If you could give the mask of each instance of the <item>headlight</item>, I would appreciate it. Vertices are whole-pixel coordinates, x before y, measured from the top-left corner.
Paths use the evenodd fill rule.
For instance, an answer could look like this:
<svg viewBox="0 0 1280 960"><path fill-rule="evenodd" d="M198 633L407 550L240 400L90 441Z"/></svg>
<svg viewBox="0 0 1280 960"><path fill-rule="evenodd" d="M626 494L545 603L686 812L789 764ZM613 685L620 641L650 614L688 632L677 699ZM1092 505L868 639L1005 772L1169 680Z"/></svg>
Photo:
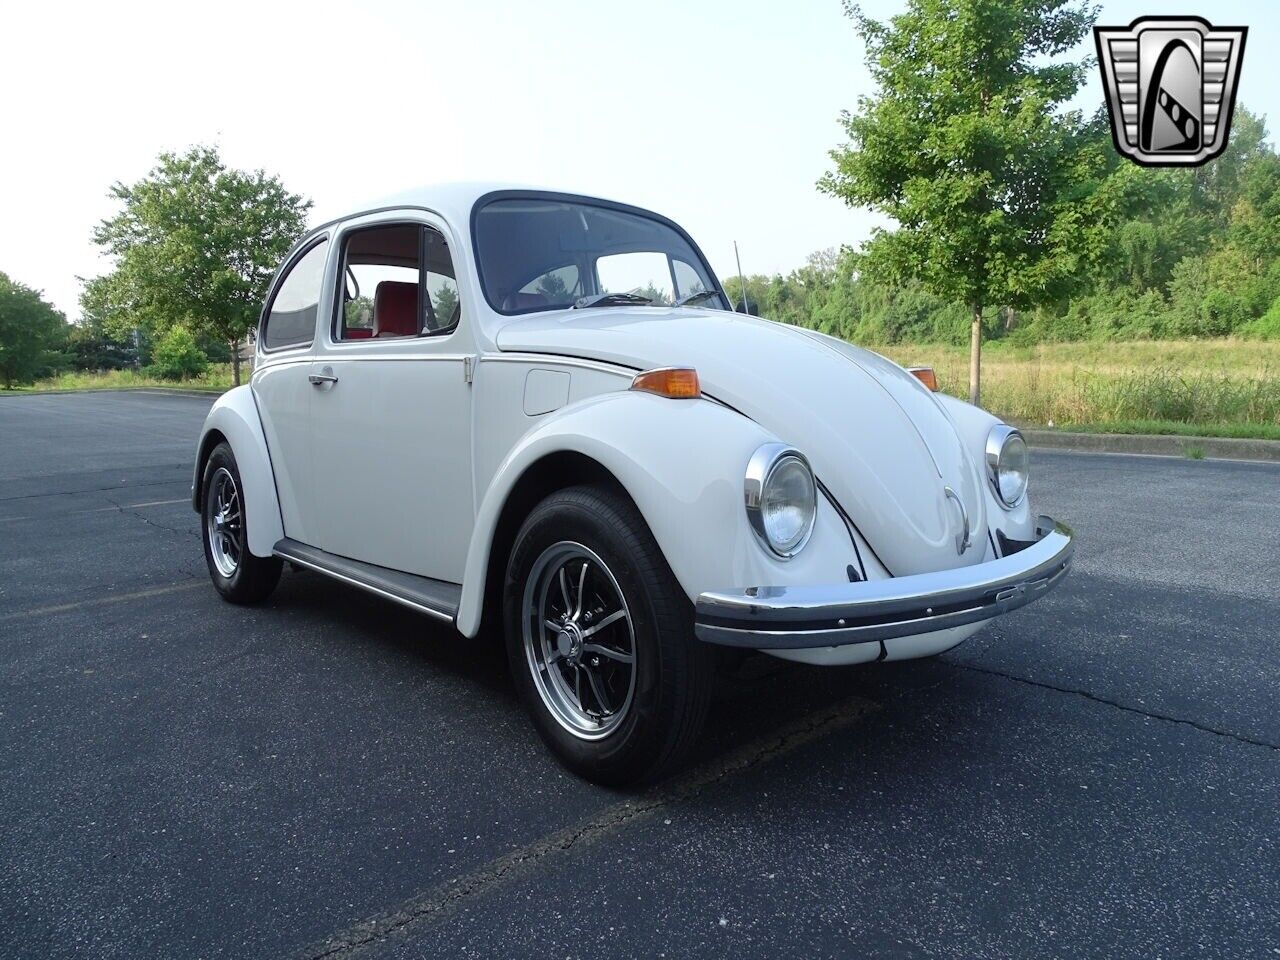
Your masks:
<svg viewBox="0 0 1280 960"><path fill-rule="evenodd" d="M745 482L745 504L751 526L763 544L780 558L787 559L796 555L806 544L812 532L816 514L816 484L807 460L797 451L781 443L769 443L760 447L749 461Z"/></svg>
<svg viewBox="0 0 1280 960"><path fill-rule="evenodd" d="M998 424L990 431L986 446L986 459L988 476L998 499L1008 508L1016 507L1025 496L1029 478L1029 459L1028 450L1022 435L1015 429L1003 424Z"/></svg>

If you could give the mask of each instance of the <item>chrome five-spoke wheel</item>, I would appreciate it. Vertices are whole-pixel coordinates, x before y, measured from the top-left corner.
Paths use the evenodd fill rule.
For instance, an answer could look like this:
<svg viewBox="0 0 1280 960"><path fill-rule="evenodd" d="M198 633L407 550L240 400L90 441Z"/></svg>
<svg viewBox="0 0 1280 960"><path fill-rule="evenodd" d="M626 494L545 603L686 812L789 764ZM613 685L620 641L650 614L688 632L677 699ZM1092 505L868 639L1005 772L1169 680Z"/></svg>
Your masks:
<svg viewBox="0 0 1280 960"><path fill-rule="evenodd" d="M219 467L212 478L209 488L210 504L207 514L206 534L212 559L219 573L228 578L233 577L240 565L242 549L242 511L239 493L234 479L227 468Z"/></svg>
<svg viewBox="0 0 1280 960"><path fill-rule="evenodd" d="M633 502L621 490L603 482L571 486L551 493L530 510L510 548L502 590L505 641L515 686L540 735L567 767L599 783L618 786L654 779L682 757L695 737L704 716L710 687L707 653L693 638L692 607Z"/></svg>
<svg viewBox="0 0 1280 960"><path fill-rule="evenodd" d="M580 739L595 740L607 736L625 720L636 692L636 648L634 627L628 606L613 572L595 552L578 542L562 541L547 547L534 562L523 591L523 644L535 687L547 709L563 728Z"/></svg>

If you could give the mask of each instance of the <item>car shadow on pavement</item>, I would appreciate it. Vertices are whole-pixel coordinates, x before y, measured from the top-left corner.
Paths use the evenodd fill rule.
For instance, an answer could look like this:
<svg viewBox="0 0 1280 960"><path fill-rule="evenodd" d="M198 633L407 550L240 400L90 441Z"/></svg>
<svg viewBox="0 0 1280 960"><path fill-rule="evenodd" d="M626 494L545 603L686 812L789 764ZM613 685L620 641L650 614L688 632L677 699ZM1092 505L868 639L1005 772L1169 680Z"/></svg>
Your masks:
<svg viewBox="0 0 1280 960"><path fill-rule="evenodd" d="M507 673L505 655L501 644L489 638L470 640L462 637L450 628L425 615L318 574L305 571L293 571L287 567L269 605L273 608L306 608L308 613L338 629L343 641L364 646L396 658L407 657L424 667L440 670L502 696L517 706L514 688Z"/></svg>
<svg viewBox="0 0 1280 960"><path fill-rule="evenodd" d="M703 734L687 762L668 776L668 783L785 729L857 701L860 705L858 723L873 722L879 705L905 691L936 685L944 674L954 674L939 661L873 664L844 667L813 667L779 660L762 654L720 656L713 695ZM492 708L510 710L523 722L523 712L510 677L504 647L496 635L467 640L426 616L311 572L287 570L267 609L282 611L303 611L308 622L323 622L343 644L374 658L403 662L405 670L425 670L483 691ZM556 763L547 753L548 770Z"/></svg>

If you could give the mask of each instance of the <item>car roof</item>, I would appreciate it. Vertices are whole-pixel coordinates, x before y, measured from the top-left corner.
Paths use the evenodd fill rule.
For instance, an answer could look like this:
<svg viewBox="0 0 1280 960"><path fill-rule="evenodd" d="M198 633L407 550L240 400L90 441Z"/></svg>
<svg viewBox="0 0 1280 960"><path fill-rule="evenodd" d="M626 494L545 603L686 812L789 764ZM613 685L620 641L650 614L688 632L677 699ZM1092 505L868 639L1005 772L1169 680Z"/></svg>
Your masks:
<svg viewBox="0 0 1280 960"><path fill-rule="evenodd" d="M610 198L547 186L496 181L466 181L422 185L392 194L378 197L316 227L317 230L335 223L368 213L396 208L417 207L429 209L442 215L457 227L465 227L477 200L486 195L497 192L541 193L575 197L633 206Z"/></svg>

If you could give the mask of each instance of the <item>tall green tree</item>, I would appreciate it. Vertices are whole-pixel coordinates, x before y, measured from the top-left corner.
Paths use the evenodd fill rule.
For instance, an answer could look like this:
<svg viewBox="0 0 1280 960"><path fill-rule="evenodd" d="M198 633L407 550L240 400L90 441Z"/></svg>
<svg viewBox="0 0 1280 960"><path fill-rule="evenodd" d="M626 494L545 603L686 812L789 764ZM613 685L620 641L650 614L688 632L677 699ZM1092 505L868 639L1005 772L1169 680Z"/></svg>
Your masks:
<svg viewBox="0 0 1280 960"><path fill-rule="evenodd" d="M443 324L448 323L458 305L459 300L456 288L453 283L443 283L432 296L432 307L438 323Z"/></svg>
<svg viewBox="0 0 1280 960"><path fill-rule="evenodd" d="M871 19L846 0L846 9L866 47L877 94L860 99L857 112L841 115L850 142L830 152L836 167L819 181L819 188L851 205L876 209L897 223L895 231L880 230L864 250L863 273L886 282L921 281L931 294L967 305L971 318L970 400L977 404L980 394L980 361L984 310L1005 306L1025 308L1065 297L1104 254L1119 189L1101 189L1108 171L1107 140L1099 135L1103 119L1061 109L1085 80L1087 62L1064 62L1060 57L1084 39L1098 11L1061 0L909 0L906 11L884 24Z"/></svg>
<svg viewBox="0 0 1280 960"><path fill-rule="evenodd" d="M54 371L64 360L61 351L66 342L67 325L63 314L43 299L40 293L0 273L0 377L6 390L12 389L13 385L29 382L37 377Z"/></svg>
<svg viewBox="0 0 1280 960"><path fill-rule="evenodd" d="M273 272L303 230L311 202L286 190L279 179L260 170L249 172L226 168L215 147L196 146L181 154L164 153L148 176L131 185L116 182L110 194L123 205L119 213L101 222L94 232L93 241L116 259L114 271L87 283L81 299L119 333L139 326L157 337L177 324L198 335L214 336L229 348L235 383L240 383L239 346L255 324Z"/></svg>

